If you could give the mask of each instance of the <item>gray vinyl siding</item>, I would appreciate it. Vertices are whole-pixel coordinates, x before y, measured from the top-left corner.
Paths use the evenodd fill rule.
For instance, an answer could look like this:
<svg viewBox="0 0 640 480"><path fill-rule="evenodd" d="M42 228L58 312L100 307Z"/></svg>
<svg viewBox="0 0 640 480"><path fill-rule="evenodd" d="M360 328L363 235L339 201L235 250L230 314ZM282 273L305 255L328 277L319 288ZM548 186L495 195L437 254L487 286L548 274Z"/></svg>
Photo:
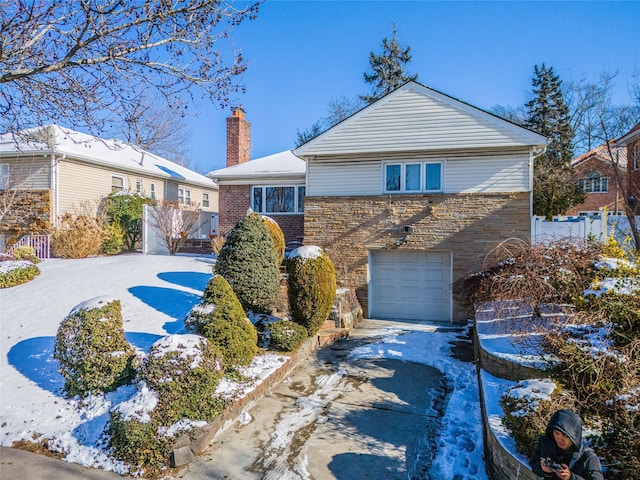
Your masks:
<svg viewBox="0 0 640 480"><path fill-rule="evenodd" d="M474 155L470 154L455 156L451 154L408 156L385 156L375 160L353 159L314 160L308 161L307 196L354 196L379 195L383 193L383 161L404 162L443 161L443 193L473 193L516 192L529 191L529 152L522 153Z"/></svg>
<svg viewBox="0 0 640 480"><path fill-rule="evenodd" d="M446 160L445 173L445 193L465 193L516 192L529 191L529 155L525 153L520 155L498 156L482 156L459 158L451 158Z"/></svg>
<svg viewBox="0 0 640 480"><path fill-rule="evenodd" d="M383 100L335 127L308 144L299 149L304 156L378 152L415 151L475 148L509 147L532 144L531 137L519 128L464 104L433 94L426 94L422 91L410 88L393 95L387 101Z"/></svg>
<svg viewBox="0 0 640 480"><path fill-rule="evenodd" d="M307 185L306 196L312 196L377 195L381 193L382 184L381 167L381 161L362 161L352 162L346 160L337 162L325 163L307 162Z"/></svg>
<svg viewBox="0 0 640 480"><path fill-rule="evenodd" d="M0 157L0 164L9 164L11 186L21 189L30 190L50 190L51 164L50 156L35 155L32 157L25 156L18 158L4 158Z"/></svg>

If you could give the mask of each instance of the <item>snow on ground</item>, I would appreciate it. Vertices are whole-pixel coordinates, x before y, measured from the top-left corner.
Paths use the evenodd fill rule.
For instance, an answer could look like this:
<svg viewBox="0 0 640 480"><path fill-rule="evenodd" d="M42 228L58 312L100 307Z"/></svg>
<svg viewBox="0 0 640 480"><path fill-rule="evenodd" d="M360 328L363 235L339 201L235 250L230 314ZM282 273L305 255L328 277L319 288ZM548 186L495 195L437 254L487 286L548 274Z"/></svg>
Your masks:
<svg viewBox="0 0 640 480"><path fill-rule="evenodd" d="M455 341L459 333L454 332L418 331L406 331L390 328L381 342L356 348L349 354L352 359L367 358L390 358L424 364L435 368L445 374L450 392L442 421L442 428L438 442L438 450L429 472L431 479L481 480L488 479L484 464L483 435L477 376L474 364L458 361L451 356L451 342Z"/></svg>
<svg viewBox="0 0 640 480"><path fill-rule="evenodd" d="M191 307L199 303L202 292L211 276L212 259L208 257L121 255L77 260L50 260L39 264L42 274L27 284L0 290L0 369L0 442L4 447L23 439L33 441L49 438L55 447L67 454L65 460L121 473L126 472L126 466L110 458L102 434L110 409L120 404L124 408L135 402L154 402L153 395L145 395L129 385L111 393L82 400L64 398L62 391L64 381L52 356L54 340L59 324L75 306L98 295L113 297L121 300L125 335L138 351L147 352L153 344L166 334L185 334L183 320ZM431 478L482 480L488 479L484 467L481 417L478 384L474 365L453 359L450 342L456 340L457 332L436 332L433 328L414 331L391 328L382 332L381 342L357 348L350 354L357 358L393 358L426 364L444 372L451 390L445 410L437 453L430 472ZM278 355L258 356L244 373L259 382L287 360ZM218 389L227 398L246 394L250 387L237 385L225 380ZM323 395L331 397L330 389L337 383L328 380L322 387ZM312 401L308 406L310 418L316 410Z"/></svg>
<svg viewBox="0 0 640 480"><path fill-rule="evenodd" d="M126 338L138 351L146 353L154 343L166 335L185 333L183 319L193 305L199 303L203 290L211 276L212 258L189 256L146 256L134 254L74 260L50 260L37 264L42 273L31 282L0 291L0 444L7 447L17 440L38 441L49 438L51 447L66 454L66 461L123 473L127 471L126 466L108 456L105 440L102 434L112 408L119 405L125 408L132 402L140 409L140 403L152 404L155 396L137 392L133 386L125 386L104 396L91 396L86 399L65 399L63 393L64 380L52 355L55 337L60 322L77 306L97 296L120 299L122 306L123 324ZM278 355L263 355L255 358L253 364L243 372L259 383L284 362L286 358ZM227 399L245 393L254 387L226 381L219 386L219 393Z"/></svg>

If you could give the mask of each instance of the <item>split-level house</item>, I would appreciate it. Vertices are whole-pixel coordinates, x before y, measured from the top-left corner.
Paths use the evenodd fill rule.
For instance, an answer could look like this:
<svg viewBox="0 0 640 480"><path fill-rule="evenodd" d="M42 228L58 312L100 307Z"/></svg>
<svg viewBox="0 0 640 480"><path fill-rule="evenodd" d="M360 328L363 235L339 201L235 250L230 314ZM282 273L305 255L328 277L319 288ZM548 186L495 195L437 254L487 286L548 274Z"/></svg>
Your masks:
<svg viewBox="0 0 640 480"><path fill-rule="evenodd" d="M547 141L545 137L418 83L410 82L294 150L295 154L306 161L306 194L304 210L304 244L321 246L335 264L340 286L355 289L366 316L374 318L463 322L468 314L453 299L452 282L480 268L485 258L499 243L512 238L530 242L531 232L533 164L537 155L544 151Z"/></svg>
<svg viewBox="0 0 640 480"><path fill-rule="evenodd" d="M220 210L219 215L219 231L224 234L228 233L238 221L246 215L248 209L268 216L278 223L284 234L286 243L296 242L303 236L304 216L305 180L306 163L288 150L264 157L250 160L251 141L250 134L250 125L242 108L234 107L231 116L227 118L227 146L226 167L206 174L219 185Z"/></svg>
<svg viewBox="0 0 640 480"><path fill-rule="evenodd" d="M603 144L573 159L571 163L574 170L574 180L585 194L585 201L575 205L565 213L570 216L587 216L600 215L605 209L611 214L623 213L625 199L623 192L627 191L628 184L627 165L627 151L626 147L615 146L613 141L608 144ZM619 176L622 187L618 183L617 176ZM614 169L614 161L617 167Z"/></svg>
<svg viewBox="0 0 640 480"><path fill-rule="evenodd" d="M629 201L636 215L640 215L640 123L638 123L628 132L616 141L615 145L626 149L629 195Z"/></svg>
<svg viewBox="0 0 640 480"><path fill-rule="evenodd" d="M218 210L218 187L212 180L189 169L139 148L116 140L106 140L55 125L48 125L15 135L10 133L0 136L0 205L4 207L0 212L0 251L12 245L23 236L48 233L64 214L96 214L101 203L109 194L116 192L134 192L153 199L174 201L187 205L196 205L201 209L203 222L194 236L210 239L212 215Z"/></svg>

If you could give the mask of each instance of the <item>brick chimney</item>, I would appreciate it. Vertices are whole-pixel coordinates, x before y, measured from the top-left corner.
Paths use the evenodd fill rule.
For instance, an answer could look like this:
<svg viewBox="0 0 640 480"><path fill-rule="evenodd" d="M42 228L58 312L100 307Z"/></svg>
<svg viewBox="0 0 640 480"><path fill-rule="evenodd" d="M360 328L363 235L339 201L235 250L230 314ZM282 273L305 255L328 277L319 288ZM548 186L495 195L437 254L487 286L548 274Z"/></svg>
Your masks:
<svg viewBox="0 0 640 480"><path fill-rule="evenodd" d="M233 107L231 116L227 118L227 150L226 165L227 167L250 161L251 140L250 137L250 124L245 118L245 113L242 107Z"/></svg>

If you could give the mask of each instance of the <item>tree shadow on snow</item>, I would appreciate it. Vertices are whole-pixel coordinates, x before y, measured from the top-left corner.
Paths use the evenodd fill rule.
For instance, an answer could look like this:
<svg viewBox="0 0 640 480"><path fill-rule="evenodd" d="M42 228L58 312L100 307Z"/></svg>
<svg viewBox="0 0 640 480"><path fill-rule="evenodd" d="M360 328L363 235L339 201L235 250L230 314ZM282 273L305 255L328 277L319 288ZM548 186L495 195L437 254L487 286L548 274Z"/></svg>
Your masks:
<svg viewBox="0 0 640 480"><path fill-rule="evenodd" d="M145 352L149 352L150 348L155 342L163 337L162 335L146 333L142 332L125 332L125 337L128 342L136 349Z"/></svg>
<svg viewBox="0 0 640 480"><path fill-rule="evenodd" d="M169 283L182 286L196 290L203 291L213 274L209 274L197 272L162 272L157 275L159 279L163 280Z"/></svg>
<svg viewBox="0 0 640 480"><path fill-rule="evenodd" d="M13 346L8 353L8 362L23 375L35 383L41 388L57 395L63 396L64 378L58 371L59 365L58 361L53 358L55 337L49 336L47 337L38 337L26 339Z"/></svg>
<svg viewBox="0 0 640 480"><path fill-rule="evenodd" d="M190 310L192 306L200 302L202 296L174 289L151 286L137 286L128 289L130 293L154 309L175 319L173 322L166 322L163 326L164 330L169 334L181 333L184 329L184 319L186 315Z"/></svg>
<svg viewBox="0 0 640 480"><path fill-rule="evenodd" d="M343 453L334 456L328 466L336 480L350 480L356 478L376 478L371 476L372 472L380 472L381 476L378 478L406 478L405 466L395 459L384 456L371 454Z"/></svg>

